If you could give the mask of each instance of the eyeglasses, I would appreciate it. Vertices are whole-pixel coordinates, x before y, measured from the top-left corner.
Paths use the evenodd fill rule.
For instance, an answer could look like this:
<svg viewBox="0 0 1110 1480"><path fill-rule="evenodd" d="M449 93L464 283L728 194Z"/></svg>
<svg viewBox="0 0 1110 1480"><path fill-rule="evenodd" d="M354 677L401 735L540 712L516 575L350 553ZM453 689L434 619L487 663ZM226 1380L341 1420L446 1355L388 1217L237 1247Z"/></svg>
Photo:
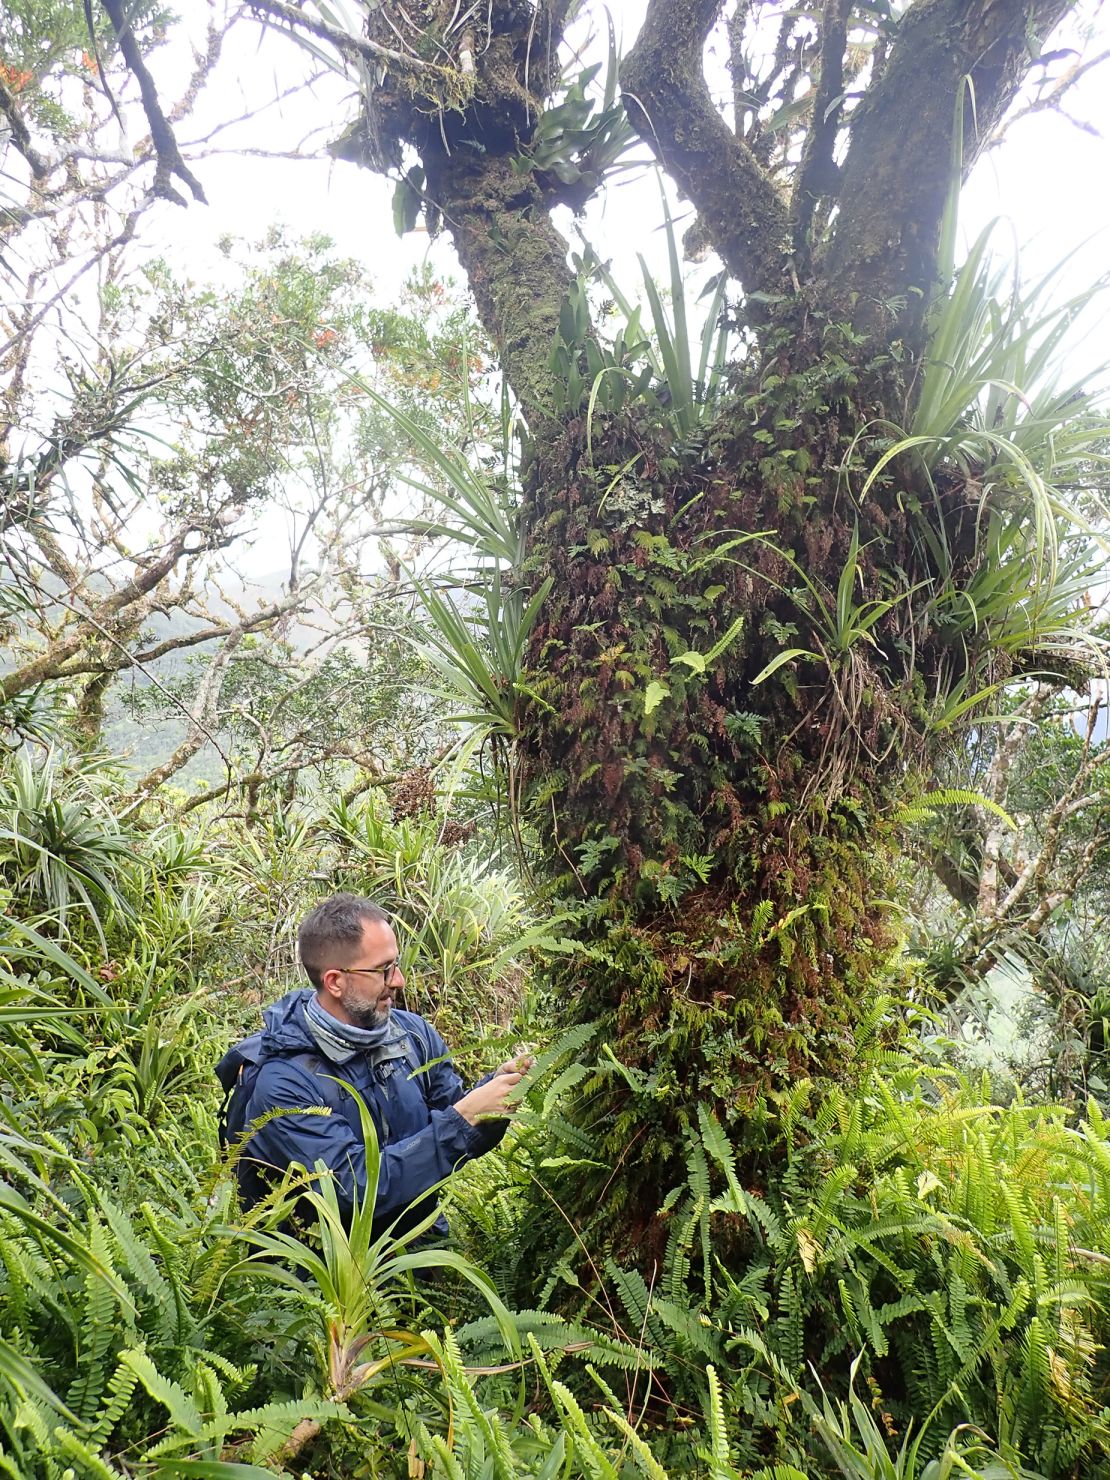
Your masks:
<svg viewBox="0 0 1110 1480"><path fill-rule="evenodd" d="M400 957L378 968L338 968L349 974L356 974L381 975L383 979L383 985L386 987L390 986L393 979L401 964Z"/></svg>

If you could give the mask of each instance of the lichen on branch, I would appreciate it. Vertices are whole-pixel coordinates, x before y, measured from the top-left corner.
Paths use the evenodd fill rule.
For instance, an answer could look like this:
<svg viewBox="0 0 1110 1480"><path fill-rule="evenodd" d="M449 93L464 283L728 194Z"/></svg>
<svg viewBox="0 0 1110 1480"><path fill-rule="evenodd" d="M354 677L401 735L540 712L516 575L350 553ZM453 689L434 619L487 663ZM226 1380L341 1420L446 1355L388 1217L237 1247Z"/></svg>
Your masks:
<svg viewBox="0 0 1110 1480"><path fill-rule="evenodd" d="M745 143L730 130L712 100L704 74L702 58L705 42L719 12L718 0L651 0L640 36L621 68L622 92L630 120L695 207L711 241L730 271L751 291L779 294L788 280L790 246L787 210L777 188Z"/></svg>

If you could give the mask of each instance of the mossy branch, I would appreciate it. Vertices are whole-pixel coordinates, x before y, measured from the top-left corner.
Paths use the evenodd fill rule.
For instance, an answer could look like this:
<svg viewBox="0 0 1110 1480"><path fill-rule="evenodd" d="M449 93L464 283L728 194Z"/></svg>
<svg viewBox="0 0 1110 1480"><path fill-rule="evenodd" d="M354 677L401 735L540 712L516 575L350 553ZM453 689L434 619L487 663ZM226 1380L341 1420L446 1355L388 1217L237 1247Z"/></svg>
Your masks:
<svg viewBox="0 0 1110 1480"><path fill-rule="evenodd" d="M896 38L884 71L860 103L852 118L850 143L841 174L837 225L824 265L836 303L847 308L861 327L874 327L900 316L911 330L921 322L922 307L937 286L939 241L951 183L951 152L958 100L964 91L963 172L965 176L991 138L1035 61L1036 41L1046 36L1070 8L1069 0L916 0L898 23Z"/></svg>
<svg viewBox="0 0 1110 1480"><path fill-rule="evenodd" d="M622 95L632 124L696 208L713 245L729 269L750 291L781 293L789 270L790 238L787 210L774 184L745 143L730 131L714 104L703 72L702 51L718 11L717 0L651 0L641 33L621 68Z"/></svg>

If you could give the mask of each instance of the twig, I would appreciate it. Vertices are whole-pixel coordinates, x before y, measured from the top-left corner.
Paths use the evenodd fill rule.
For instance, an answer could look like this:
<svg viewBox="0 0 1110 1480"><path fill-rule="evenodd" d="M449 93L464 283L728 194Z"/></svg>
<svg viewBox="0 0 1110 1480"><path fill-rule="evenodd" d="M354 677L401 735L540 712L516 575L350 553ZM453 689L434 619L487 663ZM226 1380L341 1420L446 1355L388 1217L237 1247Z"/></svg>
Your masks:
<svg viewBox="0 0 1110 1480"><path fill-rule="evenodd" d="M250 10L272 16L286 23L294 30L304 31L326 41L344 55L364 60L386 60L413 70L441 76L450 74L450 69L423 60L409 53L390 48L366 38L354 35L280 0L248 0Z"/></svg>
<svg viewBox="0 0 1110 1480"><path fill-rule="evenodd" d="M1098 131L1091 125L1073 118L1060 107L1062 98L1087 73L1110 59L1110 49L1106 49L1085 61L1079 60L1066 70L1051 88L1009 115L987 141L986 148L991 149L1000 145L1014 124L1024 118L1043 111L1055 110L1077 127L1099 136Z"/></svg>
<svg viewBox="0 0 1110 1480"><path fill-rule="evenodd" d="M112 23L125 62L139 84L141 99L157 161L152 193L184 207L187 203L184 198L170 183L175 175L188 185L195 200L207 204L203 189L181 156L172 126L163 112L155 84L143 58L129 18L125 13L122 0L101 0L102 7Z"/></svg>

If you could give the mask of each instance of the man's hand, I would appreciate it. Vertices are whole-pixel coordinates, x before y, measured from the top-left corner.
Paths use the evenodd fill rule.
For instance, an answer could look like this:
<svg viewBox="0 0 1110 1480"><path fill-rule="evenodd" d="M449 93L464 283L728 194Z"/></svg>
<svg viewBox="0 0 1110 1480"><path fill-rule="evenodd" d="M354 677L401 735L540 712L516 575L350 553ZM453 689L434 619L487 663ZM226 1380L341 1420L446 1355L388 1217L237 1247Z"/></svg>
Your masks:
<svg viewBox="0 0 1110 1480"><path fill-rule="evenodd" d="M453 1108L473 1126L483 1117L504 1117L513 1114L517 1106L507 1104L509 1096L524 1076L507 1065L499 1069L495 1077L474 1089L456 1101Z"/></svg>
<svg viewBox="0 0 1110 1480"><path fill-rule="evenodd" d="M524 1075L535 1063L534 1055L527 1053L522 1053L515 1058L505 1062L495 1071L495 1075L515 1074L519 1077Z"/></svg>

